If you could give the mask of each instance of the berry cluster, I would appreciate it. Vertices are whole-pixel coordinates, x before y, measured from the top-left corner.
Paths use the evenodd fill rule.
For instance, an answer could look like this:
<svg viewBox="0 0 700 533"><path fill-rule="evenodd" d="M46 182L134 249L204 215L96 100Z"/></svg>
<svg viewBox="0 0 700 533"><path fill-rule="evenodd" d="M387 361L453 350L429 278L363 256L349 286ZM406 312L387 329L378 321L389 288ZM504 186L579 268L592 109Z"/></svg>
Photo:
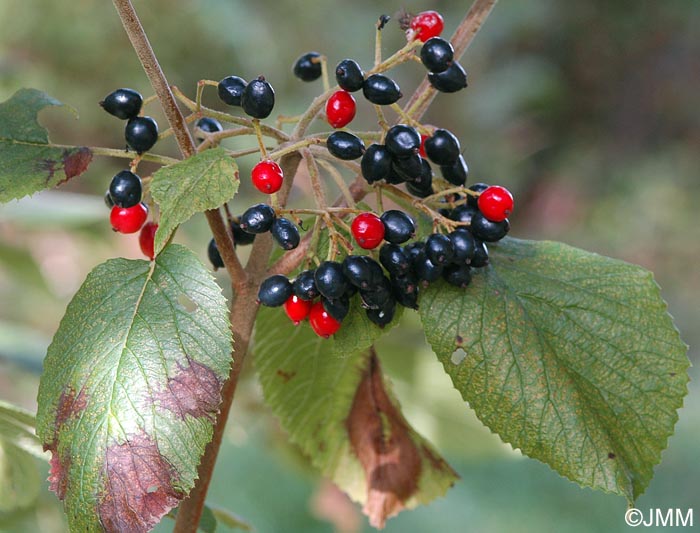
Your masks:
<svg viewBox="0 0 700 533"><path fill-rule="evenodd" d="M140 154L150 150L155 144L158 138L158 126L155 120L149 116L139 116L143 103L143 95L132 89L123 88L114 91L108 95L99 103L105 111L122 120L127 120L125 128L125 139L128 147Z"/></svg>

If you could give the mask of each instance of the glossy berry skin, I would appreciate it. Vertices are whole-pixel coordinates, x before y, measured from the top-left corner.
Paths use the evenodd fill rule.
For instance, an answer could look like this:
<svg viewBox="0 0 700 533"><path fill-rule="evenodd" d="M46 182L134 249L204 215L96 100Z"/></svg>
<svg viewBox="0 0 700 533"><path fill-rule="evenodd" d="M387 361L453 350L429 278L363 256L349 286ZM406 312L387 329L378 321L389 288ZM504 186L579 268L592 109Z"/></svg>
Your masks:
<svg viewBox="0 0 700 533"><path fill-rule="evenodd" d="M475 252L473 257L471 261L471 266L476 268L480 268L486 266L489 262L489 256L488 249L485 243L475 238Z"/></svg>
<svg viewBox="0 0 700 533"><path fill-rule="evenodd" d="M467 224L471 224L471 221L474 215L478 213L478 209L475 207L468 204L462 204L454 209L450 214L449 218L453 220Z"/></svg>
<svg viewBox="0 0 700 533"><path fill-rule="evenodd" d="M270 307L277 307L281 306L292 296L293 292L292 285L288 279L283 275L278 274L270 277L263 281L258 292L258 302L263 305Z"/></svg>
<svg viewBox="0 0 700 533"><path fill-rule="evenodd" d="M340 128L345 126L351 122L355 116L356 112L356 102L353 96L348 91L340 90L332 94L327 101L325 109L327 121L334 128Z"/></svg>
<svg viewBox="0 0 700 533"><path fill-rule="evenodd" d="M294 294L284 302L284 309L287 315L294 324L297 325L302 321L308 317L313 305L311 301L303 300Z"/></svg>
<svg viewBox="0 0 700 533"><path fill-rule="evenodd" d="M248 83L243 78L236 76L229 76L219 81L217 88L219 98L227 105L236 106L240 106L243 93Z"/></svg>
<svg viewBox="0 0 700 533"><path fill-rule="evenodd" d="M373 104L380 105L390 105L398 101L402 95L400 88L393 80L381 74L374 74L365 79L362 89L364 97Z"/></svg>
<svg viewBox="0 0 700 533"><path fill-rule="evenodd" d="M158 228L157 224L153 222L149 222L144 224L139 234L139 243L142 253L151 260L153 260L155 255L154 250L154 240L155 234Z"/></svg>
<svg viewBox="0 0 700 533"><path fill-rule="evenodd" d="M148 214L148 209L146 205L141 202L131 207L125 208L117 206L113 207L110 214L110 222L114 230L121 233L128 234L135 233L140 230L146 221Z"/></svg>
<svg viewBox="0 0 700 533"><path fill-rule="evenodd" d="M298 274L293 284L294 294L301 299L309 301L319 296L319 293L316 287L315 278L315 270L306 270Z"/></svg>
<svg viewBox="0 0 700 533"><path fill-rule="evenodd" d="M393 296L390 283L388 279L382 276L381 283L373 287L366 289L360 289L359 291L363 307L370 309L379 309L385 306L391 300L393 300Z"/></svg>
<svg viewBox="0 0 700 533"><path fill-rule="evenodd" d="M483 183L476 183L468 187L469 190L480 193L487 189L490 185ZM467 195L467 205L475 207L478 207L478 196Z"/></svg>
<svg viewBox="0 0 700 533"><path fill-rule="evenodd" d="M140 177L128 170L123 170L115 175L111 181L109 189L109 194L114 205L125 208L131 207L136 205L141 201L142 191L142 185Z"/></svg>
<svg viewBox="0 0 700 533"><path fill-rule="evenodd" d="M349 312L350 308L350 302L349 297L345 294L339 298L331 300L324 298L321 299L324 310L334 319L339 322L342 322Z"/></svg>
<svg viewBox="0 0 700 533"><path fill-rule="evenodd" d="M346 131L337 131L328 136L326 143L327 147L330 153L341 160L354 160L360 158L365 152L365 146L363 141L358 137Z"/></svg>
<svg viewBox="0 0 700 533"><path fill-rule="evenodd" d="M114 91L105 97L99 104L106 111L119 119L126 120L136 117L142 109L143 99L142 95L133 89L123 88Z"/></svg>
<svg viewBox="0 0 700 533"><path fill-rule="evenodd" d="M423 65L431 72L437 73L445 71L452 64L454 57L454 50L450 42L439 37L433 37L426 41L421 49L420 56Z"/></svg>
<svg viewBox="0 0 700 533"><path fill-rule="evenodd" d="M212 238L208 244L207 253L209 260L214 268L216 270L224 267L224 264L217 247L214 239Z"/></svg>
<svg viewBox="0 0 700 533"><path fill-rule="evenodd" d="M412 182L406 182L406 188L409 193L419 198L426 198L434 193L432 186L432 179L426 186L422 183Z"/></svg>
<svg viewBox="0 0 700 533"><path fill-rule="evenodd" d="M408 308L417 309L418 307L417 300L419 292L418 279L411 273L401 276L392 276L391 281L392 292L397 302L403 306Z"/></svg>
<svg viewBox="0 0 700 533"><path fill-rule="evenodd" d="M361 248L366 249L372 249L378 246L384 238L385 229L381 219L372 213L366 212L360 214L355 217L351 225L351 231L353 236Z"/></svg>
<svg viewBox="0 0 700 533"><path fill-rule="evenodd" d="M388 151L394 156L400 158L407 157L418 153L421 143L421 139L419 134L415 128L404 124L399 124L392 127L387 131L385 139L385 144Z"/></svg>
<svg viewBox="0 0 700 533"><path fill-rule="evenodd" d="M283 172L280 166L275 162L271 160L265 160L258 162L252 170L251 177L252 182L256 189L265 194L273 194L281 189L284 179Z"/></svg>
<svg viewBox="0 0 700 533"><path fill-rule="evenodd" d="M343 273L343 269L340 263L332 261L323 261L316 269L314 277L316 287L321 295L329 299L336 299L341 297L350 287L350 283Z"/></svg>
<svg viewBox="0 0 700 533"><path fill-rule="evenodd" d="M107 208L111 209L115 204L112 198L111 197L109 190L108 189L105 193L104 198L104 202L107 207Z"/></svg>
<svg viewBox="0 0 700 533"><path fill-rule="evenodd" d="M426 282L433 282L438 280L442 274L443 268L441 265L436 265L430 261L425 252L421 251L415 257L412 263L414 272L419 279Z"/></svg>
<svg viewBox="0 0 700 533"><path fill-rule="evenodd" d="M301 55L296 61L293 67L293 74L302 81L309 82L316 80L322 75L321 56L318 52L312 52L314 51Z"/></svg>
<svg viewBox="0 0 700 533"><path fill-rule="evenodd" d="M296 225L288 219L280 217L273 222L271 229L271 235L281 248L285 250L291 250L297 247L300 241L300 234Z"/></svg>
<svg viewBox="0 0 700 533"><path fill-rule="evenodd" d="M388 210L383 213L380 218L385 228L384 238L388 243L401 244L412 238L415 234L416 230L415 223L411 217L405 212L398 210Z"/></svg>
<svg viewBox="0 0 700 533"><path fill-rule="evenodd" d="M240 217L236 217L231 222L231 228L233 236L234 242L234 246L243 245L249 245L253 243L255 239L255 234L248 233L241 228L239 223L240 221Z"/></svg>
<svg viewBox="0 0 700 533"><path fill-rule="evenodd" d="M463 67L455 60L446 70L438 73L430 72L428 75L428 79L431 85L438 91L446 93L454 93L467 87L467 76Z"/></svg>
<svg viewBox="0 0 700 533"><path fill-rule="evenodd" d="M408 256L405 254L403 249L398 244L387 243L381 247L379 256L381 263L391 276L405 276L410 270L411 264Z"/></svg>
<svg viewBox="0 0 700 533"><path fill-rule="evenodd" d="M477 200L478 207L482 214L489 220L493 222L500 222L509 217L512 212L514 205L512 194L505 188L500 186L490 186L481 193Z"/></svg>
<svg viewBox="0 0 700 533"><path fill-rule="evenodd" d="M421 158L421 172L417 179L412 180L413 184L417 186L419 189L426 190L430 190L432 185L432 180L433 176L432 169L430 165L426 159Z"/></svg>
<svg viewBox="0 0 700 533"><path fill-rule="evenodd" d="M510 229L510 224L507 218L502 221L496 222L489 221L482 213L476 213L472 219L470 229L475 238L485 242L495 242L500 240L507 234Z"/></svg>
<svg viewBox="0 0 700 533"><path fill-rule="evenodd" d="M125 139L128 146L139 154L148 151L155 144L158 139L158 126L155 120L151 117L147 116L131 118L127 123L125 130Z"/></svg>
<svg viewBox="0 0 700 533"><path fill-rule="evenodd" d="M424 43L433 37L439 36L442 32L444 28L444 22L443 18L438 12L430 10L419 13L411 20L410 26L417 37L414 37Z"/></svg>
<svg viewBox="0 0 700 533"><path fill-rule="evenodd" d="M327 338L334 334L340 329L341 323L328 314L322 302L318 300L312 307L309 316L309 322L314 332L320 337Z"/></svg>
<svg viewBox="0 0 700 533"><path fill-rule="evenodd" d="M366 181L371 184L387 177L391 171L392 159L391 155L384 145L372 144L366 150L361 160L361 172Z"/></svg>
<svg viewBox="0 0 700 533"><path fill-rule="evenodd" d="M205 139L205 137L197 133L197 130L207 133L215 133L223 131L223 127L219 121L213 118L207 117L201 117L195 124L195 138L197 142L203 142Z"/></svg>
<svg viewBox="0 0 700 533"><path fill-rule="evenodd" d="M461 288L466 288L470 283L472 278L471 273L471 268L467 265L460 265L452 264L445 267L443 271L443 278L451 285Z"/></svg>
<svg viewBox="0 0 700 533"><path fill-rule="evenodd" d="M335 74L338 85L347 92L354 92L359 90L363 87L364 79L364 73L359 64L355 61L351 59L343 59L336 67Z"/></svg>
<svg viewBox="0 0 700 533"><path fill-rule="evenodd" d="M389 324L393 320L396 306L396 302L392 297L385 305L378 309L368 309L366 312L368 319L378 326L382 328Z"/></svg>
<svg viewBox="0 0 700 533"><path fill-rule="evenodd" d="M267 118L271 113L274 107L275 101L275 94L271 85L267 82L263 76L259 76L258 78L249 82L243 91L241 98L241 106L244 112L253 118L262 119Z"/></svg>
<svg viewBox="0 0 700 533"><path fill-rule="evenodd" d="M469 264L475 253L475 242L471 233L465 228L459 228L448 235L453 245L454 251L453 263L458 264Z"/></svg>
<svg viewBox="0 0 700 533"><path fill-rule="evenodd" d="M343 274L351 284L360 289L369 289L382 283L384 275L380 265L373 259L367 256L348 255L344 260L342 264Z"/></svg>
<svg viewBox="0 0 700 533"><path fill-rule="evenodd" d="M386 182L392 182L391 177L399 178L401 183L411 181L416 181L420 179L423 170L422 163L422 159L416 152L407 157L393 158L392 163L392 170L390 178Z"/></svg>
<svg viewBox="0 0 700 533"><path fill-rule="evenodd" d="M241 215L239 225L245 232L255 234L265 233L270 230L276 217L274 210L268 205L263 203L254 205L249 208Z"/></svg>
<svg viewBox="0 0 700 533"><path fill-rule="evenodd" d="M459 156L454 164L442 166L440 168L443 178L454 185L461 186L465 185L468 177L468 167L462 155Z"/></svg>
<svg viewBox="0 0 700 533"><path fill-rule="evenodd" d="M445 235L436 233L429 236L426 240L426 245L425 252L427 256L433 264L443 266L451 262L455 255L454 245L449 237Z"/></svg>
<svg viewBox="0 0 700 533"><path fill-rule="evenodd" d="M425 149L427 156L433 163L443 166L450 166L456 163L460 156L461 148L459 141L456 136L446 129L437 129L430 138L425 141Z"/></svg>

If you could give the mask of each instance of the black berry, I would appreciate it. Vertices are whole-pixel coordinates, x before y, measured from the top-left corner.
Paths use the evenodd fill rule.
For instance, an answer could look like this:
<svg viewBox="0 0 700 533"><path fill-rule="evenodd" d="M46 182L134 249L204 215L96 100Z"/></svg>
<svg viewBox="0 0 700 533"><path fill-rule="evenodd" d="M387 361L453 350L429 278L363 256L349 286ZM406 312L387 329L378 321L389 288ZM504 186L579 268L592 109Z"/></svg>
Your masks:
<svg viewBox="0 0 700 533"><path fill-rule="evenodd" d="M391 276L404 276L409 272L411 265L409 258L401 247L396 244L388 243L381 246L379 257L381 263Z"/></svg>
<svg viewBox="0 0 700 533"><path fill-rule="evenodd" d="M415 223L411 217L403 211L397 210L388 210L381 215L380 220L384 223L385 229L384 239L390 243L401 244L412 238L415 234L416 230Z"/></svg>
<svg viewBox="0 0 700 533"><path fill-rule="evenodd" d="M272 236L282 249L289 250L296 248L299 244L300 240L300 234L296 225L288 219L280 217L274 220L271 229Z"/></svg>
<svg viewBox="0 0 700 533"><path fill-rule="evenodd" d="M453 245L454 251L453 263L458 264L469 264L475 253L475 241L470 231L465 228L459 228L448 235Z"/></svg>
<svg viewBox="0 0 700 533"><path fill-rule="evenodd" d="M369 320L382 328L389 324L393 320L395 312L396 304L395 300L392 298L387 301L385 305L378 309L367 309L366 313Z"/></svg>
<svg viewBox="0 0 700 533"><path fill-rule="evenodd" d="M243 230L240 226L240 216L231 221L231 228L233 236L234 242L234 246L241 245L249 245L253 243L255 239L256 235L247 232Z"/></svg>
<svg viewBox="0 0 700 533"><path fill-rule="evenodd" d="M406 182L406 188L410 194L420 198L425 198L433 194L434 192L432 188L432 180L426 185L422 182Z"/></svg>
<svg viewBox="0 0 700 533"><path fill-rule="evenodd" d="M437 73L445 71L452 64L454 56L454 50L450 42L439 37L433 37L425 42L421 49L420 56L422 63L430 72Z"/></svg>
<svg viewBox="0 0 700 533"><path fill-rule="evenodd" d="M365 146L363 141L358 137L346 131L334 131L327 139L326 144L330 153L336 157L343 160L353 160L362 156L365 152Z"/></svg>
<svg viewBox="0 0 700 533"><path fill-rule="evenodd" d="M431 262L424 251L420 251L414 258L412 262L414 272L419 279L428 282L432 282L438 280L442 274L443 268L441 265L436 265Z"/></svg>
<svg viewBox="0 0 700 533"><path fill-rule="evenodd" d="M346 292L349 287L350 283L343 273L343 268L340 263L332 261L325 261L317 267L314 276L316 287L320 294L329 299L335 299L339 298Z"/></svg>
<svg viewBox="0 0 700 533"><path fill-rule="evenodd" d="M315 270L304 270L296 278L293 284L294 295L303 300L310 301L320 295L316 287L315 280Z"/></svg>
<svg viewBox="0 0 700 533"><path fill-rule="evenodd" d="M248 83L243 78L236 76L229 76L219 81L217 89L219 98L228 105L235 106L240 106L241 104L242 95Z"/></svg>
<svg viewBox="0 0 700 533"><path fill-rule="evenodd" d="M133 89L123 88L114 91L108 95L99 103L105 111L118 118L124 120L130 119L136 117L140 112L143 102L143 96Z"/></svg>
<svg viewBox="0 0 700 533"><path fill-rule="evenodd" d="M420 180L423 170L422 159L416 152L406 157L396 158L392 159L392 174L400 178L401 182L408 181L415 181Z"/></svg>
<svg viewBox="0 0 700 533"><path fill-rule="evenodd" d="M449 217L453 220L467 224L471 224L471 221L474 215L478 212L477 208L468 204L463 204L458 206L451 212Z"/></svg>
<svg viewBox="0 0 700 533"><path fill-rule="evenodd" d="M388 77L381 74L373 74L364 81L362 88L364 97L373 104L380 105L389 105L394 103L400 99L402 94L398 85Z"/></svg>
<svg viewBox="0 0 700 533"><path fill-rule="evenodd" d="M156 142L158 138L158 126L155 120L151 117L147 116L130 118L125 129L125 139L128 146L139 154L148 151Z"/></svg>
<svg viewBox="0 0 700 533"><path fill-rule="evenodd" d="M208 133L215 133L223 131L223 127L219 121L213 118L207 117L201 117L195 124L195 130L199 129L203 132ZM196 134L195 139L196 137L197 142L201 142L205 140L204 136Z"/></svg>
<svg viewBox="0 0 700 533"><path fill-rule="evenodd" d="M468 175L468 167L462 155L459 156L454 164L440 167L443 178L454 185L459 186L465 185Z"/></svg>
<svg viewBox="0 0 700 533"><path fill-rule="evenodd" d="M485 243L475 238L475 252L473 257L471 261L471 266L478 268L486 266L489 262L489 258L488 249Z"/></svg>
<svg viewBox="0 0 700 533"><path fill-rule="evenodd" d="M105 204L110 210L115 204L111 197L109 190L105 191L104 199Z"/></svg>
<svg viewBox="0 0 700 533"><path fill-rule="evenodd" d="M437 165L448 166L455 164L460 156L461 149L459 141L451 132L445 129L436 129L432 136L426 139L424 145L426 154L429 159Z"/></svg>
<svg viewBox="0 0 700 533"><path fill-rule="evenodd" d="M355 61L351 59L343 59L337 66L335 71L336 81L341 88L349 92L354 92L359 90L363 87L364 79L364 73L359 64Z"/></svg>
<svg viewBox="0 0 700 533"><path fill-rule="evenodd" d="M508 232L510 228L510 224L508 219L498 222L494 222L490 221L479 212L474 215L471 221L470 230L474 237L482 241L489 242L495 242L503 238Z"/></svg>
<svg viewBox="0 0 700 533"><path fill-rule="evenodd" d="M269 205L260 203L252 206L245 211L241 216L239 226L246 232L256 234L264 233L270 230L276 217L274 210Z"/></svg>
<svg viewBox="0 0 700 533"><path fill-rule="evenodd" d="M445 71L437 73L431 72L428 75L428 79L431 85L440 92L449 93L456 92L468 86L466 73L461 65L455 60Z"/></svg>
<svg viewBox="0 0 700 533"><path fill-rule="evenodd" d="M408 308L417 309L418 306L417 301L419 292L418 281L416 277L411 273L401 276L391 276L391 282L392 292L397 302L403 306Z"/></svg>
<svg viewBox="0 0 700 533"><path fill-rule="evenodd" d="M258 302L263 305L270 307L277 307L283 305L285 302L293 293L292 285L288 279L283 275L278 274L270 277L263 281L258 292Z"/></svg>
<svg viewBox="0 0 700 533"><path fill-rule="evenodd" d="M340 297L335 299L331 299L323 298L321 299L324 309L331 317L340 322L347 316L350 308L350 301L348 296L345 294Z"/></svg>
<svg viewBox="0 0 700 533"><path fill-rule="evenodd" d="M293 72L296 77L303 81L308 82L318 79L322 75L321 56L318 52L308 52L297 59L293 67Z"/></svg>
<svg viewBox="0 0 700 533"><path fill-rule="evenodd" d="M483 183L476 183L468 187L469 190L480 193L487 189L490 185ZM467 204L476 208L478 207L478 196L467 195Z"/></svg>
<svg viewBox="0 0 700 533"><path fill-rule="evenodd" d="M381 283L373 287L366 289L360 289L359 291L363 307L370 309L380 309L386 305L389 300L394 300L389 279L382 277Z"/></svg>
<svg viewBox="0 0 700 533"><path fill-rule="evenodd" d="M460 265L453 264L446 266L443 272L443 278L450 284L457 287L464 288L468 286L472 279L470 266L466 265Z"/></svg>
<svg viewBox="0 0 700 533"><path fill-rule="evenodd" d="M212 238L208 244L207 253L209 259L215 270L219 268L223 268L224 264L217 247L214 239Z"/></svg>
<svg viewBox="0 0 700 533"><path fill-rule="evenodd" d="M389 174L391 170L392 159L390 154L384 145L372 144L366 150L361 160L361 170L363 176L370 184L386 178Z"/></svg>
<svg viewBox="0 0 700 533"><path fill-rule="evenodd" d="M342 272L349 282L356 287L362 289L367 289L376 286L382 282L383 272L380 265L370 257L364 256L349 255L344 260L342 264Z"/></svg>
<svg viewBox="0 0 700 533"><path fill-rule="evenodd" d="M403 124L399 124L392 127L387 131L385 139L385 144L388 151L394 156L400 158L409 156L418 152L421 145L421 141L420 134L413 127Z"/></svg>
<svg viewBox="0 0 700 533"><path fill-rule="evenodd" d="M241 105L245 113L255 118L263 119L269 116L274 108L275 98L275 94L271 85L267 82L262 75L256 79L249 82L243 91L241 98Z"/></svg>
<svg viewBox="0 0 700 533"><path fill-rule="evenodd" d="M430 235L426 240L426 244L425 253L432 263L436 265L445 265L453 261L455 253L454 246L450 238L445 235L436 233Z"/></svg>
<svg viewBox="0 0 700 533"><path fill-rule="evenodd" d="M141 201L142 191L142 184L139 176L127 170L124 170L115 175L110 182L109 193L114 205L124 208L128 208L136 205Z"/></svg>

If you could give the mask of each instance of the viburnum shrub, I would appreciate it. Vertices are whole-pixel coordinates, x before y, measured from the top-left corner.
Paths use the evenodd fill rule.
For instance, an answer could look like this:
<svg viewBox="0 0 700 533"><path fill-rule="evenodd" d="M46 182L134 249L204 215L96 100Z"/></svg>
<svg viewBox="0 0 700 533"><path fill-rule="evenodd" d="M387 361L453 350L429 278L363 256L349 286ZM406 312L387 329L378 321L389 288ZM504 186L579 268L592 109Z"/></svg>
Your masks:
<svg viewBox="0 0 700 533"><path fill-rule="evenodd" d="M555 242L535 242L507 237L518 201L486 167L469 170L458 132L421 121L433 98L469 98L461 57L496 0L477 0L459 25L434 11L399 17L408 42L389 57L381 58L381 32L398 30L385 15L378 18L374 64L362 65L350 57L331 62L320 52L304 50L290 70L302 82L319 84L319 95L296 117L271 118L277 100L284 98L260 72L235 72L219 81L201 80L193 98L167 83L129 0L113 1L157 96L144 99L138 89L118 88L100 102L105 111L124 122L126 149L55 146L36 119L43 107L62 105L43 92L24 88L0 105L0 200L7 202L82 175L95 156L121 157L130 163L112 178L105 198L114 230L137 240L147 260L112 259L94 268L72 300L48 351L39 390L36 430L40 445L51 453L49 483L64 505L72 531L147 531L179 504L175 531L195 531L205 507L205 496L245 357L251 352L267 402L290 437L317 469L360 502L374 527L382 527L389 516L441 496L458 478L432 445L411 428L385 379L373 344L409 310L418 312L426 339L456 387L483 423L508 443L579 484L624 496L630 504L646 489L675 424L688 381L686 352L649 271ZM213 269L225 268L233 290L228 305L209 268L191 250L174 242L178 225L203 212L214 236L205 248ZM183 155L180 160L156 154L159 126L145 111L159 101L169 122L160 135L173 134ZM252 206L235 199L239 184L237 160L248 156L255 165L249 178L261 194ZM288 203L295 180L308 179L314 206ZM399 66L425 78L415 90L399 86L392 76ZM4 404L0 408L8 424L33 425L32 416ZM202 105L202 92L215 87L221 102L218 111ZM250 137L252 147L231 151L221 144L231 137ZM376 114L374 124L354 122L357 107ZM142 160L161 166L149 175L138 175ZM243 246L253 247L245 267L237 256ZM451 40L442 35L444 24L458 27Z"/></svg>

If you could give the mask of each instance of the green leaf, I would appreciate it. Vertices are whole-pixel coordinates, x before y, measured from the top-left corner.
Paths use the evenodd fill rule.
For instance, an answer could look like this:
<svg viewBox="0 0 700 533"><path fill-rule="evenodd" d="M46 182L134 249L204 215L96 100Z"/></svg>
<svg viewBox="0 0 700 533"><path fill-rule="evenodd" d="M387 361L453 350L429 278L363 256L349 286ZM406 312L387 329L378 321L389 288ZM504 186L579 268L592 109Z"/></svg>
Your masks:
<svg viewBox="0 0 700 533"><path fill-rule="evenodd" d="M61 147L50 144L47 131L38 122L38 113L47 106L62 106L64 104L42 92L34 89L20 89L8 100L0 104L0 204L44 189L54 187L84 172L92 160L92 151L85 147Z"/></svg>
<svg viewBox="0 0 700 533"><path fill-rule="evenodd" d="M17 510L30 507L38 497L41 485L38 469L33 457L21 449L10 444L5 439L0 437L0 513L10 513Z"/></svg>
<svg viewBox="0 0 700 533"><path fill-rule="evenodd" d="M19 407L4 401L0 400L0 439L17 448L40 459L45 460L48 458L43 450L38 438L35 434L34 430L36 422L33 414Z"/></svg>
<svg viewBox="0 0 700 533"><path fill-rule="evenodd" d="M492 265L475 273L471 286L464 291L439 282L421 293L420 312L427 338L459 391L485 425L524 454L543 461L564 476L584 486L620 494L632 501L644 491L677 420L677 412L687 392L689 362L682 342L650 273L639 267L556 243L506 239L491 248Z"/></svg>
<svg viewBox="0 0 700 533"><path fill-rule="evenodd" d="M222 147L204 151L179 163L159 169L153 176L151 191L154 200L159 204L161 216L155 239L155 250L158 254L179 224L183 223L196 213L217 208L234 197L239 185L237 165Z"/></svg>
<svg viewBox="0 0 700 533"><path fill-rule="evenodd" d="M211 504L209 504L204 508L210 510L216 521L232 529L239 529L245 531L253 531L253 527L245 520L228 510Z"/></svg>
<svg viewBox="0 0 700 533"><path fill-rule="evenodd" d="M46 449L52 452L50 481L52 489L64 500L71 531L147 531L191 490L197 475L197 466L206 444L210 441L220 399L221 386L228 375L232 342L225 299L210 273L191 251L181 246L171 244L153 261L114 259L95 267L71 302L48 351L38 397L37 431Z"/></svg>
<svg viewBox="0 0 700 533"><path fill-rule="evenodd" d="M456 475L424 439L411 428L400 413L400 408L384 381L378 360L369 347L381 329L350 344L350 340L327 340L317 337L308 325L294 326L279 309L261 309L256 326L256 340L254 356L266 400L290 436L316 467L357 501L361 502L373 525L382 526L386 518L405 508L412 508L442 495L455 481ZM340 331L347 327L349 337L364 325L357 315L363 312L355 302ZM339 345L352 346L354 350L340 353Z"/></svg>

